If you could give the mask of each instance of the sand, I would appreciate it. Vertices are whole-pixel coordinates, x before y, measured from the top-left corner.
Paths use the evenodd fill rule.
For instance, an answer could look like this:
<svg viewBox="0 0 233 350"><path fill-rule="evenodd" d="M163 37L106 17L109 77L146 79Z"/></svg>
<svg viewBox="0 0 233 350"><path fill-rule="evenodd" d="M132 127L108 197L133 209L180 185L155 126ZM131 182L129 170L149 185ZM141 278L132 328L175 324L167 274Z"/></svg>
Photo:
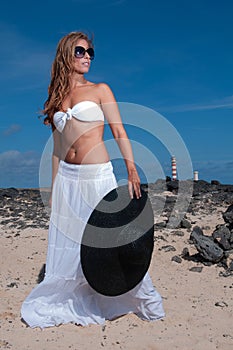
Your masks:
<svg viewBox="0 0 233 350"><path fill-rule="evenodd" d="M20 310L22 302L37 282L38 275L45 262L47 245L47 230L28 228L22 231L15 230L2 226L0 242L1 270L0 280L1 290L0 318L1 322L1 328L0 349L27 350L47 350L112 349L165 350L175 349L184 350L211 350L215 349L228 350L233 350L233 276L223 277L219 275L224 269L218 265L205 266L199 262L183 260L180 264L170 259L175 255L180 255L184 247L188 247L190 254L195 254L195 247L189 244L190 229L178 229L184 233L182 237L174 233L175 230L162 229L154 234L157 236L152 260L149 271L155 286L163 298L166 317L162 320L151 322L143 321L133 314L123 316L113 321L107 321L105 326L95 325L84 327L71 324L43 329L30 329L21 321ZM206 228L205 233L211 233L217 224L223 223L222 213L226 209L218 207L211 215L200 214L193 217L189 214L188 219L196 224ZM167 251L163 247L171 244L177 251ZM202 267L201 272L189 271L194 267Z"/></svg>

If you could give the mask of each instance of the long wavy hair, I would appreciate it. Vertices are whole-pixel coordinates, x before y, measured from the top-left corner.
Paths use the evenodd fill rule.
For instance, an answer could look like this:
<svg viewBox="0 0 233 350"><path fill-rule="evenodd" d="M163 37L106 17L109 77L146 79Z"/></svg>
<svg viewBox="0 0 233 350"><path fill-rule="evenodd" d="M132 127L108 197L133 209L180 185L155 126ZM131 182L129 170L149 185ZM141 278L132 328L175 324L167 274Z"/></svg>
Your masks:
<svg viewBox="0 0 233 350"><path fill-rule="evenodd" d="M43 115L47 116L44 120L44 124L53 124L53 117L54 113L62 109L62 104L64 100L67 96L69 92L70 88L70 77L74 71L74 67L73 63L75 58L74 53L75 47L78 39L83 39L87 41L89 46L93 48L93 38L89 38L88 35L83 32L71 32L65 36L60 40L58 44L55 58L52 64L51 73L51 79L50 84L48 88L48 98L44 104Z"/></svg>

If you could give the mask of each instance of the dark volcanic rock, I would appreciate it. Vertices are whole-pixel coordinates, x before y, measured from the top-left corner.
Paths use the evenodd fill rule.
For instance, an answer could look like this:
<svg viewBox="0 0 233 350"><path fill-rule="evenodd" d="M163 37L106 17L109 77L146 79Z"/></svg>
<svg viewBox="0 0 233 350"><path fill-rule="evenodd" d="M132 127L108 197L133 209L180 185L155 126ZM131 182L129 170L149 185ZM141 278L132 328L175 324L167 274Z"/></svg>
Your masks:
<svg viewBox="0 0 233 350"><path fill-rule="evenodd" d="M232 260L229 265L229 271L233 271L233 260Z"/></svg>
<svg viewBox="0 0 233 350"><path fill-rule="evenodd" d="M149 193L153 205L153 209L156 214L162 213L166 215L167 219L167 227L172 228L178 228L182 225L181 221L185 216L186 213L190 213L195 216L200 214L212 215L212 213L216 211L216 206L221 206L233 203L233 185L224 185L215 180L210 183L203 180L196 181L188 180L172 180L168 177L165 179L158 179L154 184L148 184ZM174 195L169 196L164 193L166 190L170 191ZM230 216L229 212L226 217ZM156 198L158 194L160 198ZM229 228L233 230L233 226Z"/></svg>
<svg viewBox="0 0 233 350"><path fill-rule="evenodd" d="M209 261L214 263L218 262L222 259L224 255L224 251L219 247L219 245L214 242L212 237L206 236L202 234L202 230L197 226L196 226L191 233L190 238L193 242L196 248L203 258Z"/></svg>
<svg viewBox="0 0 233 350"><path fill-rule="evenodd" d="M233 226L233 204L229 206L225 213L223 213L223 218L225 222L231 224L229 225Z"/></svg>
<svg viewBox="0 0 233 350"><path fill-rule="evenodd" d="M0 200L8 198L13 198L18 195L19 191L15 188L9 188L7 189L2 189L0 193Z"/></svg>
<svg viewBox="0 0 233 350"><path fill-rule="evenodd" d="M176 255L177 256L173 256L171 260L172 261L176 262L177 263L182 263L182 261L181 257L180 257Z"/></svg>
<svg viewBox="0 0 233 350"><path fill-rule="evenodd" d="M205 202L207 198L213 203L219 204L220 205L224 202L229 204L233 202L233 185L227 185L221 184L217 181L212 181L211 183L201 180L197 181L194 181L193 194L194 201L195 200L205 200Z"/></svg>
<svg viewBox="0 0 233 350"><path fill-rule="evenodd" d="M41 268L37 278L37 283L41 283L44 279L45 276L46 266L44 263L43 266Z"/></svg>
<svg viewBox="0 0 233 350"><path fill-rule="evenodd" d="M149 187L155 194L164 192L165 190L166 192L166 184L165 180L159 179L153 184L150 184Z"/></svg>
<svg viewBox="0 0 233 350"><path fill-rule="evenodd" d="M190 236L190 239L192 239L192 235L194 231L197 235L203 236L204 235L203 231L199 226L195 226L193 229L193 230Z"/></svg>
<svg viewBox="0 0 233 350"><path fill-rule="evenodd" d="M229 250L233 248L233 234L229 229L229 228L224 225L220 225L213 233L212 235L215 241L217 241L220 246L225 250Z"/></svg>
<svg viewBox="0 0 233 350"><path fill-rule="evenodd" d="M173 192L177 192L177 191L179 187L179 181L177 180L174 180L166 182L167 190Z"/></svg>
<svg viewBox="0 0 233 350"><path fill-rule="evenodd" d="M181 256L183 258L188 258L190 256L189 251L187 247L184 247L182 251Z"/></svg>
<svg viewBox="0 0 233 350"><path fill-rule="evenodd" d="M0 208L1 206L0 214L3 219L4 220L0 220L0 224L5 226L10 229L14 228L22 230L29 227L34 228L48 228L49 216L45 209L43 202L42 203L41 193L39 189L22 189L8 188L6 189L0 189ZM47 193L49 197L49 192Z"/></svg>
<svg viewBox="0 0 233 350"><path fill-rule="evenodd" d="M211 185L221 185L221 183L217 180L211 180Z"/></svg>
<svg viewBox="0 0 233 350"><path fill-rule="evenodd" d="M174 246L170 245L165 245L167 246L162 246L162 247L158 249L160 250L164 250L165 252L176 251L176 248Z"/></svg>
<svg viewBox="0 0 233 350"><path fill-rule="evenodd" d="M198 273L202 272L203 267L198 266L192 267L188 270L194 272L198 272Z"/></svg>
<svg viewBox="0 0 233 350"><path fill-rule="evenodd" d="M181 237L184 236L184 232L179 230L175 230L177 231L172 231L172 233L173 235Z"/></svg>
<svg viewBox="0 0 233 350"><path fill-rule="evenodd" d="M207 182L203 180L198 180L200 181L194 181L193 195L194 197L199 195L205 193L209 192L210 190L211 185Z"/></svg>
<svg viewBox="0 0 233 350"><path fill-rule="evenodd" d="M180 225L181 229L182 228L190 229L192 226L190 222L186 219L182 219Z"/></svg>

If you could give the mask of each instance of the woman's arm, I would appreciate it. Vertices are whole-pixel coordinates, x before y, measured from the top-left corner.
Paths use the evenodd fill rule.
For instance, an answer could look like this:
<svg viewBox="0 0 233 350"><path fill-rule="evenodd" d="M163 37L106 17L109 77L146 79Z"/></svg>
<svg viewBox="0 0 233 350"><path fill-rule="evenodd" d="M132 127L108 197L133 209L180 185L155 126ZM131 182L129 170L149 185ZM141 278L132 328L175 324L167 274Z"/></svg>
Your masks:
<svg viewBox="0 0 233 350"><path fill-rule="evenodd" d="M129 193L132 199L133 197L133 193L134 191L137 198L141 197L140 184L140 179L137 172L135 164L131 145L121 119L119 109L114 96L111 90L107 84L101 83L103 84L99 84L101 105L105 116L110 126L113 135L116 141L123 156L126 166L128 174L128 183Z"/></svg>
<svg viewBox="0 0 233 350"><path fill-rule="evenodd" d="M53 131L53 145L52 164L52 178L51 189L51 193L49 201L49 205L51 208L52 202L52 194L55 177L56 177L58 169L60 158L60 150L61 144L60 135L58 131L54 128Z"/></svg>

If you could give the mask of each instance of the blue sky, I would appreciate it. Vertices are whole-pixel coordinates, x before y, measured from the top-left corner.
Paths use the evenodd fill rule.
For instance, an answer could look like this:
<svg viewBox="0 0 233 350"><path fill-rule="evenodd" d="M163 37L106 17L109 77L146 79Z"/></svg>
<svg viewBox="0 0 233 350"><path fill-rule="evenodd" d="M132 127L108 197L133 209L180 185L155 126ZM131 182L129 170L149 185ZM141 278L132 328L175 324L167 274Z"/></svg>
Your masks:
<svg viewBox="0 0 233 350"><path fill-rule="evenodd" d="M1 47L0 62L1 77L0 176L0 187L39 187L39 166L42 154L51 133L37 118L47 96L47 89L50 78L50 70L57 44L61 37L71 31L82 30L94 35L96 57L87 78L95 82L103 81L109 84L119 102L140 105L159 113L169 125L177 131L189 153L193 169L199 171L199 178L206 180L216 179L224 183L233 183L233 144L232 140L233 124L232 114L233 110L233 24L232 19L233 5L231 1L177 1L85 0L51 0L35 2L24 0L18 1L15 0L1 3L0 24ZM156 166L159 170L157 174L151 163L150 177L152 181L161 176L170 175L170 155L167 146L148 134L143 138L139 128L130 128L129 133L131 138L140 144L140 152L144 149L149 150L157 161ZM146 125L150 127L151 135L157 135L156 124L157 119L142 113ZM127 116L123 115L123 121L127 123ZM136 161L138 153L136 149Z"/></svg>

